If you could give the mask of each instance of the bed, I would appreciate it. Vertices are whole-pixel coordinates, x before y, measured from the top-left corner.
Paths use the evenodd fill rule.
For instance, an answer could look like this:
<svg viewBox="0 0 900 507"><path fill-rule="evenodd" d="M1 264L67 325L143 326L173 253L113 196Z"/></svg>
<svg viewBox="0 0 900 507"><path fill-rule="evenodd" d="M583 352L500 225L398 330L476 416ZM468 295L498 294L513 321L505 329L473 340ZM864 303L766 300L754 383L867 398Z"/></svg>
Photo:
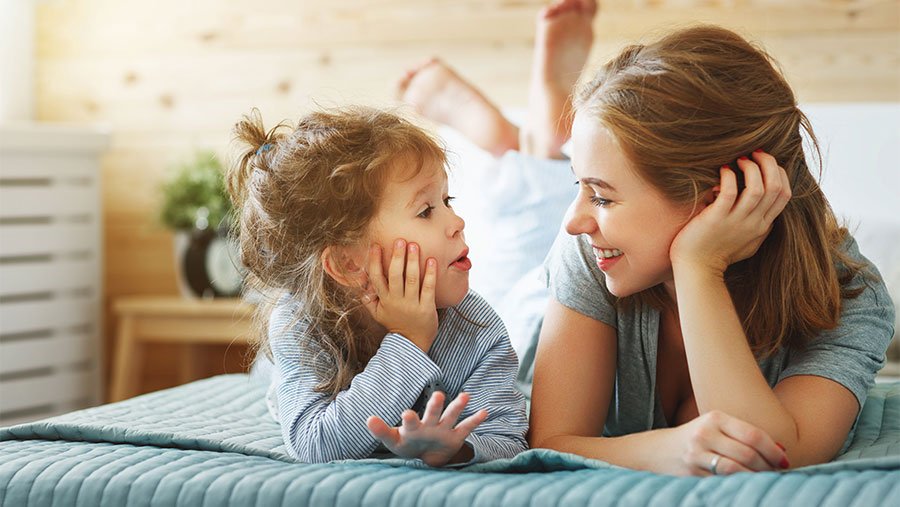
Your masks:
<svg viewBox="0 0 900 507"><path fill-rule="evenodd" d="M0 430L0 506L86 505L91 506L157 505L162 506L346 505L350 506L455 505L566 506L599 505L729 505L900 506L900 358L900 346L895 336L881 381L871 390L856 427L835 461L780 473L737 474L729 477L679 478L621 468L603 462L547 450L529 450L510 460L502 460L456 469L432 469L420 462L395 459L303 464L286 454L278 425L269 416L264 400L265 384L247 374L221 376L119 402ZM899 177L892 162L900 136L900 103L806 108L826 147L824 187L837 211L853 226L862 251L880 268L896 303L900 302L900 228L893 194ZM521 315L539 315L546 301L531 279L497 281L511 264L510 276L527 271L524 261L510 262L518 252L546 250L556 231L545 231L507 242L496 225L480 230L472 219L466 231L474 255L479 237L516 246L502 257L504 265L486 266L482 275L472 269L473 285L491 282L519 296L493 302L509 326L512 341L523 364L520 386L528 394L528 361L534 358L534 322ZM478 186L486 179L503 182L503 173L483 170L494 161L482 160L457 137L445 132L456 168L451 174ZM462 198L455 205L463 216L484 216L483 210ZM511 177L535 182L540 175L524 178L518 172ZM554 196L566 204L568 198L562 189ZM566 166L565 192L572 190ZM528 215L520 216L524 224L536 222ZM539 221L548 221L549 212L541 211ZM836 169L864 167L868 172ZM557 187L538 184L543 192ZM475 287L488 295L490 286Z"/></svg>
<svg viewBox="0 0 900 507"><path fill-rule="evenodd" d="M514 458L454 469L433 469L418 461L395 459L303 464L287 456L278 426L269 416L264 400L265 385L243 373L216 377L122 401L0 430L0 506L88 505L93 506L269 506L273 505L372 506L440 505L580 506L585 505L824 505L895 506L900 500L900 382L876 384L870 393L856 429L839 456L830 463L787 471L704 478L681 478L625 469L599 461L542 449L529 450Z"/></svg>

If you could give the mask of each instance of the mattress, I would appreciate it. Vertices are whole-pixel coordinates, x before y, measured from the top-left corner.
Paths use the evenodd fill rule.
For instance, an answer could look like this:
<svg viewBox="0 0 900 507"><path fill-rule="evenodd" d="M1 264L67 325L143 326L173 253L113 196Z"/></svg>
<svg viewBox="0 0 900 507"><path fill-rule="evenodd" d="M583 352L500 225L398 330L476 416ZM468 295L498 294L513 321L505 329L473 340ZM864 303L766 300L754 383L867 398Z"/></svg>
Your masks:
<svg viewBox="0 0 900 507"><path fill-rule="evenodd" d="M841 453L833 462L788 471L701 478L681 478L622 468L604 462L542 449L529 450L514 458L453 469L434 469L417 460L375 459L314 464L301 463L286 454L279 427L269 416L264 400L265 386L245 375L224 375L110 404L0 430L0 505L197 506L341 505L356 506L454 505L564 506L601 505L900 505L900 383L879 384L871 391L856 428Z"/></svg>

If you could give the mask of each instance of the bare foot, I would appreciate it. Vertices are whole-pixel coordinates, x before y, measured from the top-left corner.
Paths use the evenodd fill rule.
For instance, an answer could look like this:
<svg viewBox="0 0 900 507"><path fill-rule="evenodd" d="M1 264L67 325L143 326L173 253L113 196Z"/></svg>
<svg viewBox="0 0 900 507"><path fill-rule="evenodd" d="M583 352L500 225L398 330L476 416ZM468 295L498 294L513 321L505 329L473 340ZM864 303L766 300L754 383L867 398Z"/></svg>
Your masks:
<svg viewBox="0 0 900 507"><path fill-rule="evenodd" d="M496 107L473 86L463 79L439 59L433 58L426 62L407 71L396 85L398 99L412 105L417 112L430 120L456 129L481 148L498 156L511 149L518 149L518 128L507 120Z"/></svg>
<svg viewBox="0 0 900 507"><path fill-rule="evenodd" d="M589 54L593 38L592 22L597 9L597 2L593 0L559 0L552 5L544 8L538 13L533 64L530 84L527 122L520 135L521 150L535 156L550 158L562 158L560 148L571 135L572 92Z"/></svg>

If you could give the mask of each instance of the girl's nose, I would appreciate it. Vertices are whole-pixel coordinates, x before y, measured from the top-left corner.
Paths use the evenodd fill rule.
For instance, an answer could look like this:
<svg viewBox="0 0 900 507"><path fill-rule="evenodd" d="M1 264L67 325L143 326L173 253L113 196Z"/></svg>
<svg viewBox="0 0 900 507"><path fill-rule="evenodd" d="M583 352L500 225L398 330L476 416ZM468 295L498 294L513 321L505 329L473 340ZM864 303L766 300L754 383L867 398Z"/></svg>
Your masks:
<svg viewBox="0 0 900 507"><path fill-rule="evenodd" d="M580 194L570 205L566 213L564 220L566 232L571 235L575 235L587 233L588 234L595 232L598 229L596 220L588 213L584 211Z"/></svg>
<svg viewBox="0 0 900 507"><path fill-rule="evenodd" d="M452 210L451 209L452 216L449 224L447 233L449 237L453 237L457 234L462 232L465 226L465 221Z"/></svg>

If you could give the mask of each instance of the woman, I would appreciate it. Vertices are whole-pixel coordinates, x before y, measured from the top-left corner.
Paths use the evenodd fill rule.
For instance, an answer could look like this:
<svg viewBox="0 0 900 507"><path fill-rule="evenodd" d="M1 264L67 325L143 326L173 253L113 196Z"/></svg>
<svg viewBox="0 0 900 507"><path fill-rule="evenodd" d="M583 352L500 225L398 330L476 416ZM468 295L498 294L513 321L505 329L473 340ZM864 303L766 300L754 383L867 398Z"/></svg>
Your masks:
<svg viewBox="0 0 900 507"><path fill-rule="evenodd" d="M629 47L605 66L577 98L572 133L572 165L580 192L568 210L564 228L545 264L552 299L544 318L535 364L530 433L530 445L570 452L628 467L678 475L706 475L782 469L827 461L837 454L853 425L893 333L893 308L879 274L859 253L847 230L840 228L804 158L801 129L816 141L786 82L774 67L770 57L730 31L712 26L677 31L651 44Z"/></svg>

